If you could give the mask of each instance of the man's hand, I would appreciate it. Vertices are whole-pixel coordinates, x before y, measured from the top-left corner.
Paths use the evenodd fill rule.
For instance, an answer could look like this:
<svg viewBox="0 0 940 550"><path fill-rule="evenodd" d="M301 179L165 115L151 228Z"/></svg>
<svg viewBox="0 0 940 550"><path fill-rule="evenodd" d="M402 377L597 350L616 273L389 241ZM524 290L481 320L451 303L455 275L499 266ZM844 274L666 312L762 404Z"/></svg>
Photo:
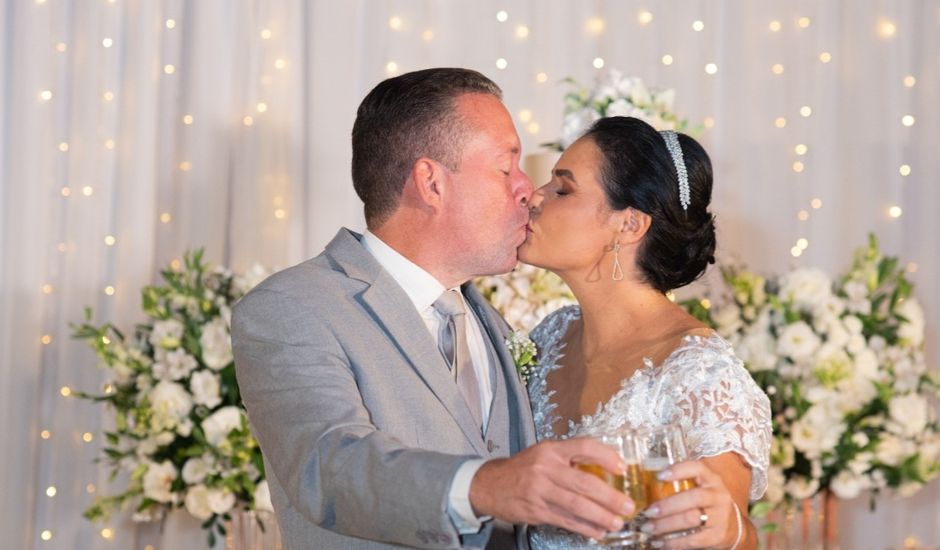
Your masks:
<svg viewBox="0 0 940 550"><path fill-rule="evenodd" d="M544 441L523 451L511 458L487 461L477 472L471 482L470 500L475 513L482 516L492 516L514 524L550 524L596 539L601 538L606 532L623 528L623 517L633 513L634 504L624 493L611 487L598 478L575 468L576 463L596 464L613 473L620 474L626 468L615 451L588 437L561 441Z"/></svg>

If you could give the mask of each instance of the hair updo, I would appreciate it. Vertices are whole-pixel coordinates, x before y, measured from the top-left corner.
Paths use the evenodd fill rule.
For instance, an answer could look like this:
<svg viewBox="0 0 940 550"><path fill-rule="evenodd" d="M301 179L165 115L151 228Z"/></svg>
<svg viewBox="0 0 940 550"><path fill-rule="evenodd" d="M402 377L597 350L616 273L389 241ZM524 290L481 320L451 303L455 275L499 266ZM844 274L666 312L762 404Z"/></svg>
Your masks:
<svg viewBox="0 0 940 550"><path fill-rule="evenodd" d="M698 142L684 134L677 134L688 175L691 203L685 212L680 202L677 170L662 135L647 123L633 117L610 117L597 120L583 137L591 140L598 148L602 157L601 178L608 204L614 211L632 207L651 216L651 225L638 251L637 266L646 283L663 293L681 287L698 279L715 260L716 239L714 217L708 210L713 181L710 159Z"/></svg>

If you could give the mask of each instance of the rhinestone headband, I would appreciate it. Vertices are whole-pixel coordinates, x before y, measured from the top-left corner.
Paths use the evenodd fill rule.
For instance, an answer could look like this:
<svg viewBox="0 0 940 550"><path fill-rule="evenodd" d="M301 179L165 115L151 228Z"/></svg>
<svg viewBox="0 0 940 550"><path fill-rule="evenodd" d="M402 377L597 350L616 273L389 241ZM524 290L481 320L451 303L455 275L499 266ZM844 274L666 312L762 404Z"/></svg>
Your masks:
<svg viewBox="0 0 940 550"><path fill-rule="evenodd" d="M690 191L686 166L684 161L683 154L676 132L671 130L666 130L660 132L670 153L678 175L679 199L684 211L686 211L691 202L690 197Z"/></svg>

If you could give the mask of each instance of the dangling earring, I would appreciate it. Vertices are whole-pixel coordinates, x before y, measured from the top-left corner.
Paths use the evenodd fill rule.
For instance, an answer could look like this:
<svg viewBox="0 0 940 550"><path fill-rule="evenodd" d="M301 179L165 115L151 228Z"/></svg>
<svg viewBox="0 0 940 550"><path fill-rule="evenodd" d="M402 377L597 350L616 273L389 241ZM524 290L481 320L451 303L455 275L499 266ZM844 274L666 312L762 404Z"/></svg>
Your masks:
<svg viewBox="0 0 940 550"><path fill-rule="evenodd" d="M613 267L612 280L617 281L623 280L624 276L620 262L619 258L620 244L619 242L616 242L613 248L614 254L615 254Z"/></svg>

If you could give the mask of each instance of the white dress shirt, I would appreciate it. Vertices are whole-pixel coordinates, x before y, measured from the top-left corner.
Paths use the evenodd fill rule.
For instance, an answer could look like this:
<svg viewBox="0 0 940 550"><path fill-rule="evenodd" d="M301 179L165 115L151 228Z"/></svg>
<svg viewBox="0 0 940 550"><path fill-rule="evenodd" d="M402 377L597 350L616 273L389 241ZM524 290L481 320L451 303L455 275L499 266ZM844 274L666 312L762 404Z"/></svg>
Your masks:
<svg viewBox="0 0 940 550"><path fill-rule="evenodd" d="M402 255L369 231L365 231L361 243L404 290L421 316L434 341L438 344L439 330L444 319L432 305L446 289L438 280ZM480 459L471 459L461 465L454 477L449 494L450 515L461 535L478 532L486 518L478 518L473 512L469 497L470 484L476 472L486 460ZM467 343L479 385L484 432L488 422L493 393L490 375L490 360L480 323L457 287L456 289L464 301L464 306L467 313ZM442 357L441 368L447 368Z"/></svg>

